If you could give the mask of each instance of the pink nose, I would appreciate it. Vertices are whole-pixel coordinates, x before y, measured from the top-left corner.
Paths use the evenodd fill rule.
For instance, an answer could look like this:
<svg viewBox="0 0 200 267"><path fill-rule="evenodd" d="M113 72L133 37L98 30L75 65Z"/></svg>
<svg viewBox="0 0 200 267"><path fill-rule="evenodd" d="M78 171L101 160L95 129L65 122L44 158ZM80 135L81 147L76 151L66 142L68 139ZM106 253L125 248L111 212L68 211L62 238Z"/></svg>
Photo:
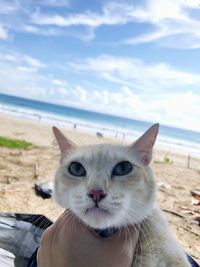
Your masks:
<svg viewBox="0 0 200 267"><path fill-rule="evenodd" d="M91 190L88 194L89 197L93 199L93 201L97 203L99 202L106 197L106 193L102 190L93 190L95 189Z"/></svg>

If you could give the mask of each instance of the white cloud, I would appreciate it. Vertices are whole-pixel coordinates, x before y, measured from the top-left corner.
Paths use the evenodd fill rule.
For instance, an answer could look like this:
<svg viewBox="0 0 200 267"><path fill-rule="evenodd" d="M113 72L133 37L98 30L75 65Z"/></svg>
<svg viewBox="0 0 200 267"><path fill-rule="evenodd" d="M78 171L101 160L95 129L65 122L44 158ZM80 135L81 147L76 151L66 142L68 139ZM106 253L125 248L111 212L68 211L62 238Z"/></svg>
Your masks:
<svg viewBox="0 0 200 267"><path fill-rule="evenodd" d="M4 40L8 39L8 33L7 29L0 25L0 39Z"/></svg>
<svg viewBox="0 0 200 267"><path fill-rule="evenodd" d="M199 32L200 24L199 20L192 16L192 11L200 11L199 0L193 0L189 1L185 0L170 0L166 1L160 0L147 0L137 5L128 3L113 2L105 3L101 11L95 13L89 10L82 13L71 14L67 15L42 13L37 11L32 17L32 22L39 25L46 26L70 27L71 26L84 26L95 29L102 26L115 25L123 25L132 22L141 24L142 23L148 23L156 28L147 33L127 38L126 40L122 40L121 43L128 44L135 44L159 41L164 46L186 49L200 48L200 36ZM92 35L89 39L91 41L94 37L94 29Z"/></svg>
<svg viewBox="0 0 200 267"><path fill-rule="evenodd" d="M38 3L38 4L51 7L69 7L70 5L70 1L68 0L58 0L60 1L56 0L46 0L40 1L41 0L37 1Z"/></svg>
<svg viewBox="0 0 200 267"><path fill-rule="evenodd" d="M60 29L51 27L38 27L34 25L34 26L29 24L25 24L21 26L21 31L28 33L40 35L47 36L57 36L63 34L63 33Z"/></svg>
<svg viewBox="0 0 200 267"><path fill-rule="evenodd" d="M0 59L4 62L6 63L7 62L15 63L17 68L18 66L21 71L24 67L24 70L30 68L34 69L36 72L38 69L45 68L46 66L46 64L45 64L38 59L35 58L31 56L25 54L21 54L13 52L9 53L5 52L6 53L0 53Z"/></svg>
<svg viewBox="0 0 200 267"><path fill-rule="evenodd" d="M45 36L56 36L64 33L61 30L55 27L39 27L31 23L31 18L32 14L38 10L44 10L45 13L51 11L55 9L59 12L59 11L63 11L64 8L68 8L70 5L70 0L58 0L60 1L52 0L42 0L44 1L36 0L31 0L27 1L19 0L10 0L8 1L4 0L0 0L0 24L4 25L4 35L6 30L5 29L9 29L7 31L14 33L19 32L23 32L42 35ZM0 39L2 39L1 36L2 28L0 25Z"/></svg>
<svg viewBox="0 0 200 267"><path fill-rule="evenodd" d="M164 124L172 125L172 126L200 131L199 117L200 115L200 94L195 94L190 91L186 93L177 93L169 94L169 93L153 96L149 100L147 103L147 110L149 110L149 115L161 122ZM145 115L148 117L148 114Z"/></svg>
<svg viewBox="0 0 200 267"><path fill-rule="evenodd" d="M194 94L190 92L186 93L177 93L171 94L167 93L159 94L151 94L151 98L149 95L137 95L129 87L122 87L113 92L104 89L103 91L81 89L85 97L81 97L78 86L72 88L68 88L68 93L67 98L60 99L61 103L81 108L85 108L100 112L122 116L135 119L135 118L147 121L155 122L159 122L163 124L200 131L199 119L200 109L200 95ZM79 99L77 102L77 96Z"/></svg>
<svg viewBox="0 0 200 267"><path fill-rule="evenodd" d="M67 88L61 87L60 87L56 90L61 97L62 98L68 96L69 96L69 92ZM52 91L52 94L56 93L55 92L55 87Z"/></svg>
<svg viewBox="0 0 200 267"><path fill-rule="evenodd" d="M18 66L15 68L21 72L28 73L33 73L37 71L35 68L31 67L22 66Z"/></svg>
<svg viewBox="0 0 200 267"><path fill-rule="evenodd" d="M44 93L46 89L44 88L50 88L50 86L47 86L48 82L48 77L42 76L40 73L41 66L43 68L44 64L38 60L34 58L27 55L14 52L9 52L3 51L5 52L0 54L0 90L3 92L26 97L30 97L41 99L41 97L45 95Z"/></svg>
<svg viewBox="0 0 200 267"><path fill-rule="evenodd" d="M123 87L118 89L114 92L105 89L101 90L87 89L78 85L74 87L68 87L68 94L67 99L60 99L60 102L77 107L105 113L118 115L130 117L135 118L133 117L142 118L143 116L143 108L143 104L139 97L132 92L132 90L127 87Z"/></svg>
<svg viewBox="0 0 200 267"><path fill-rule="evenodd" d="M189 1L185 0L170 0L166 1L160 0L148 0L145 7L134 11L133 16L136 22L144 22L152 24L157 29L149 32L149 33L128 38L122 42L124 43L131 44L135 44L151 42L160 41L162 46L184 49L200 48L200 36L199 31L200 25L200 21L193 16L193 11L197 11L200 12L200 2L197 0L193 0Z"/></svg>
<svg viewBox="0 0 200 267"><path fill-rule="evenodd" d="M74 91L72 92L76 95L74 96L79 98L77 99L80 99L81 102L87 102L88 98L87 100L87 94L86 90L82 88L82 87L78 85L79 86L76 86Z"/></svg>
<svg viewBox="0 0 200 267"><path fill-rule="evenodd" d="M16 12L18 9L19 11L20 4L19 6L19 2L15 0L5 1L1 0L0 3L0 14L12 14Z"/></svg>
<svg viewBox="0 0 200 267"><path fill-rule="evenodd" d="M26 62L31 66L37 68L44 68L45 66L46 65L39 60L30 56L26 55L24 55L23 58L25 62Z"/></svg>
<svg viewBox="0 0 200 267"><path fill-rule="evenodd" d="M186 82L190 83L199 84L199 80L198 76L172 69L171 67L164 64L152 65L145 65L142 61L135 59L119 58L104 56L86 60L80 67L79 71L88 71L91 77L91 73L101 76L101 72L108 73L113 77L119 77L119 79L127 81L133 86L125 86L118 82L116 88L111 90L109 83L105 84L104 88L97 88L91 84L86 87L82 85L78 82L73 84L67 81L56 78L50 75L42 76L40 72L40 68L35 70L35 61L31 61L25 65L20 64L25 61L27 55L20 55L16 53L4 53L0 58L0 91L6 93L53 102L55 101L64 104L86 109L144 120L155 121L176 126L183 127L200 131L199 119L200 113L200 97L199 93L186 92L186 93L171 91L159 88L162 83L163 88L170 87L168 83L177 84L181 85ZM150 82L152 90L141 90L133 89L136 82L141 88ZM143 81L144 79L147 75L147 81ZM22 62L19 58L23 58ZM176 81L177 76L178 82Z"/></svg>
<svg viewBox="0 0 200 267"><path fill-rule="evenodd" d="M71 9L64 13L68 7L72 7L72 2L67 0L46 0L42 1L36 0L25 1L19 0L13 0L9 3L6 1L0 1L0 13L10 15L10 19L5 23L6 29L0 26L0 38L7 39L7 30L20 31L48 36L67 35L81 39L83 41L92 41L95 37L95 32L97 28L103 26L122 25L133 22L132 27L140 27L141 23L152 25L153 30L149 30L147 33L135 35L123 40L115 41L124 44L136 44L153 42L157 42L163 46L182 49L195 49L200 48L200 36L199 32L200 24L199 18L193 16L193 12L200 12L200 0L144 0L136 4L129 1L112 1L102 2L102 9L97 11L88 10L77 13L71 12ZM77 31L77 26L82 26L81 32ZM68 26L68 31L64 30ZM57 9L51 9L55 7ZM61 13L61 8L63 9Z"/></svg>
<svg viewBox="0 0 200 267"><path fill-rule="evenodd" d="M2 62L0 64L0 70L1 68L0 75L0 89L2 92L27 97L31 97L33 96L31 87L32 88L36 88L35 83L36 85L37 82L38 86L41 79L37 73L38 72L31 71L23 66L16 66L8 63ZM33 93L36 94L37 90Z"/></svg>
<svg viewBox="0 0 200 267"><path fill-rule="evenodd" d="M52 84L59 86L61 86L62 87L67 85L66 81L57 79L53 79L52 82Z"/></svg>
<svg viewBox="0 0 200 267"><path fill-rule="evenodd" d="M0 58L7 61L14 62L18 62L19 59L18 58L16 55L17 54L0 54Z"/></svg>
<svg viewBox="0 0 200 267"><path fill-rule="evenodd" d="M106 80L111 81L115 83L128 86L132 88L139 89L144 92L160 92L165 91L169 89L173 89L184 88L187 86L198 86L200 82L200 78L199 74L195 74L175 69L169 65L163 63L153 64L146 64L141 60L133 58L129 58L117 57L107 55L103 55L95 58L89 58L84 61L73 63L69 63L70 67L77 71L96 75Z"/></svg>
<svg viewBox="0 0 200 267"><path fill-rule="evenodd" d="M36 24L45 25L53 25L63 27L76 26L81 25L93 27L99 27L103 25L115 25L124 24L132 20L131 13L133 6L128 5L125 3L121 4L119 3L111 2L106 4L103 8L102 12L96 13L89 11L89 10L84 13L71 14L67 16L59 15L52 15L44 14L37 12L32 16L32 22Z"/></svg>

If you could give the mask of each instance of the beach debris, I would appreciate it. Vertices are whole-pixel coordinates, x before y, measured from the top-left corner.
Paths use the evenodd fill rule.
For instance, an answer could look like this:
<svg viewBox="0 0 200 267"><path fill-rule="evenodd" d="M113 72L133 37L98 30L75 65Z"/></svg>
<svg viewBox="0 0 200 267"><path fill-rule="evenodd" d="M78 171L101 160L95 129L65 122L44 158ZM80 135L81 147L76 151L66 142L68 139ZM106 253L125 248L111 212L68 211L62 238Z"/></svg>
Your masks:
<svg viewBox="0 0 200 267"><path fill-rule="evenodd" d="M193 197L191 200L192 205L200 205L200 191L198 188L197 190L193 190L192 189L191 194Z"/></svg>
<svg viewBox="0 0 200 267"><path fill-rule="evenodd" d="M186 219L187 222L191 224L194 224L200 226L200 216L198 215L194 215Z"/></svg>
<svg viewBox="0 0 200 267"><path fill-rule="evenodd" d="M163 209L163 211L169 213L178 217L184 219L184 221L190 224L194 224L200 226L200 216L195 214L195 212L193 211L188 210L184 212L185 211L181 211L181 214L171 210ZM186 228L185 230L187 230Z"/></svg>
<svg viewBox="0 0 200 267"><path fill-rule="evenodd" d="M165 191L168 190L166 191L171 190L171 186L168 184L164 182L158 182L158 187L160 191Z"/></svg>
<svg viewBox="0 0 200 267"><path fill-rule="evenodd" d="M194 211L193 211L189 209L188 208L188 207L181 206L180 209L181 207L181 214L188 215L189 216L194 215Z"/></svg>
<svg viewBox="0 0 200 267"><path fill-rule="evenodd" d="M195 216L194 218L194 222L195 220L197 225L198 224L200 227L200 216Z"/></svg>
<svg viewBox="0 0 200 267"><path fill-rule="evenodd" d="M198 215L193 215L189 217L187 217L185 218L186 222L191 223L189 224L194 224L198 226L200 226L200 216Z"/></svg>
<svg viewBox="0 0 200 267"><path fill-rule="evenodd" d="M22 155L22 151L18 151L20 150L16 151L9 151L9 155L14 156L21 156Z"/></svg>
<svg viewBox="0 0 200 267"><path fill-rule="evenodd" d="M160 160L154 160L153 163L156 164L164 164L164 162Z"/></svg>
<svg viewBox="0 0 200 267"><path fill-rule="evenodd" d="M103 138L103 134L100 132L96 132L96 136L102 138Z"/></svg>
<svg viewBox="0 0 200 267"><path fill-rule="evenodd" d="M169 164L173 164L173 162L167 154L165 154L163 159L164 163Z"/></svg>
<svg viewBox="0 0 200 267"><path fill-rule="evenodd" d="M17 136L24 135L25 135L25 132L13 132L13 134Z"/></svg>
<svg viewBox="0 0 200 267"><path fill-rule="evenodd" d="M193 205L197 205L195 206L200 205L200 201L195 198L192 198L191 201L192 206Z"/></svg>
<svg viewBox="0 0 200 267"><path fill-rule="evenodd" d="M50 198L52 197L53 187L53 183L49 182L45 182L47 181L43 182L36 182L34 185L34 187L36 195L40 196L44 199Z"/></svg>
<svg viewBox="0 0 200 267"><path fill-rule="evenodd" d="M163 157L163 159L155 159L153 162L156 164L173 164L173 162L168 155L169 154L165 154Z"/></svg>

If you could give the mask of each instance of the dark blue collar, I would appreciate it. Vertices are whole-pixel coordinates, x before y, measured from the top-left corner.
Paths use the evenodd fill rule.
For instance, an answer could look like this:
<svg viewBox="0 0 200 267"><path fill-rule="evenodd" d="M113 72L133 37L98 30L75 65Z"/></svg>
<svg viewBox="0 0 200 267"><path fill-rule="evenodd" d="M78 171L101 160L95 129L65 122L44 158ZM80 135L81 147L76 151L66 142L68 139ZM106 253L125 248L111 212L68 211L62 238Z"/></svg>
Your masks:
<svg viewBox="0 0 200 267"><path fill-rule="evenodd" d="M99 235L99 236L104 238L109 237L115 234L118 230L117 228L111 227L110 228L100 229L94 229L95 233Z"/></svg>

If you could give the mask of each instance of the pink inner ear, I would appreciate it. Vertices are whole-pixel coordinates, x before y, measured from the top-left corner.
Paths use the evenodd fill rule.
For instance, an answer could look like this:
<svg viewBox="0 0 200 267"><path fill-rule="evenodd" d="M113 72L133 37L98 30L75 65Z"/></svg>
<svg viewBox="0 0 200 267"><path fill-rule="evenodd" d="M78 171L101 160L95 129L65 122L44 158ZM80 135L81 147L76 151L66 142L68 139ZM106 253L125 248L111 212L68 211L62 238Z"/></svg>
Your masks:
<svg viewBox="0 0 200 267"><path fill-rule="evenodd" d="M67 139L58 128L54 127L53 128L53 132L57 141L62 154L65 153L67 153L65 152L70 149L75 145Z"/></svg>
<svg viewBox="0 0 200 267"><path fill-rule="evenodd" d="M146 156L143 157L142 160L143 165L148 165L150 163L151 159L151 157L150 157L146 155Z"/></svg>
<svg viewBox="0 0 200 267"><path fill-rule="evenodd" d="M138 157L138 158L143 165L148 165L150 162L152 157L152 153L153 147L158 133L159 125L160 124L155 124L149 129L133 144L133 148L136 153Z"/></svg>

